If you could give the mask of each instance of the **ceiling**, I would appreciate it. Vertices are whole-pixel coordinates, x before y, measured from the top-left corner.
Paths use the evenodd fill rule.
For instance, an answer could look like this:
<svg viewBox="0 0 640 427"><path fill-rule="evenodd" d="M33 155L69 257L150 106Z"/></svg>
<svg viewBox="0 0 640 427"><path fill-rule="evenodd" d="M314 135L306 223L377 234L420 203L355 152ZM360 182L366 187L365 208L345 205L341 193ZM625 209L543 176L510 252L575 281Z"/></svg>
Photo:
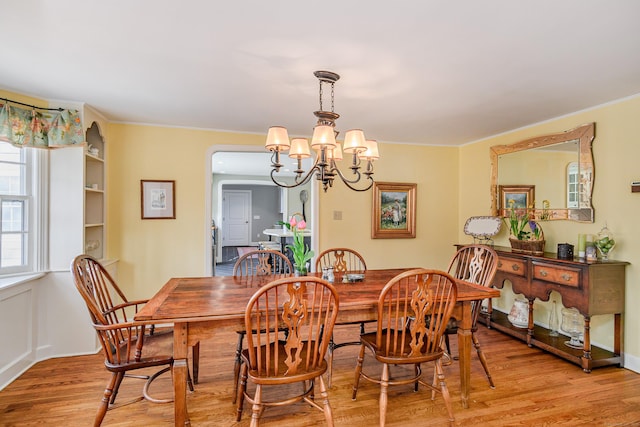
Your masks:
<svg viewBox="0 0 640 427"><path fill-rule="evenodd" d="M410 0L394 2L374 0L366 2L327 0L320 2L299 1L117 0L106 1L64 0L0 0L0 26L4 36L0 48L0 88L57 102L86 102L114 121L265 134L270 125L286 125L291 136L309 136L315 121L312 112L318 109L318 83L312 71L329 70L342 75L335 87L335 111L341 115L336 127L343 133L350 128L362 128L368 138L384 142L448 145L459 145L640 93L640 2L636 0L540 0L529 2L506 0Z"/></svg>

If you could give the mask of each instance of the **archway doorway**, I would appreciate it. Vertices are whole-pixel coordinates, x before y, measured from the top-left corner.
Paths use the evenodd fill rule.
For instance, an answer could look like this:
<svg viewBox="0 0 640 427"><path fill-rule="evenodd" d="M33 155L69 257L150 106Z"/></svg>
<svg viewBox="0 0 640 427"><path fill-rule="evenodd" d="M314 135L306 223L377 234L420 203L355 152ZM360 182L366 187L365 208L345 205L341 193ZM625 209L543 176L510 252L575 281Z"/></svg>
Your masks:
<svg viewBox="0 0 640 427"><path fill-rule="evenodd" d="M213 146L209 151L207 169L208 182L206 187L208 191L206 203L207 216L210 220L207 225L206 254L207 270L213 275L222 275L231 274L232 260L239 255L238 248L225 245L222 239L224 232L221 228L223 221L223 213L222 194L224 190L245 190L252 193L249 217L250 238L247 246L241 246L240 251L258 245L274 238L263 233L265 229L278 228L277 221L286 220L294 213L305 213L309 228L312 232L311 246L317 253L317 203L318 199L317 186L313 180L303 186L287 189L276 186L270 178L270 153L265 153L262 147L228 146ZM302 166L308 170L314 159L310 159L307 165Z"/></svg>

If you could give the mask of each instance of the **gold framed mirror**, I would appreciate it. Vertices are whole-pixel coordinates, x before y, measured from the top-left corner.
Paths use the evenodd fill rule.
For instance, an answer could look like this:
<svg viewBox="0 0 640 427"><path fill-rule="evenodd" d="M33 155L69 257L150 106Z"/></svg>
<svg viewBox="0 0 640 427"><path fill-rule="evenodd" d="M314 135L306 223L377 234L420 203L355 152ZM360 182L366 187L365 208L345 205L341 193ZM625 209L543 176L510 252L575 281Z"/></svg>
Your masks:
<svg viewBox="0 0 640 427"><path fill-rule="evenodd" d="M490 147L491 172L491 211L493 216L508 216L508 206L504 206L498 191L499 187L524 186L535 188L535 198L527 208L532 219L541 220L570 220L584 222L594 222L594 210L591 202L594 179L594 167L592 151L592 144L595 134L595 123L588 123L567 131L535 137L507 145L498 145Z"/></svg>

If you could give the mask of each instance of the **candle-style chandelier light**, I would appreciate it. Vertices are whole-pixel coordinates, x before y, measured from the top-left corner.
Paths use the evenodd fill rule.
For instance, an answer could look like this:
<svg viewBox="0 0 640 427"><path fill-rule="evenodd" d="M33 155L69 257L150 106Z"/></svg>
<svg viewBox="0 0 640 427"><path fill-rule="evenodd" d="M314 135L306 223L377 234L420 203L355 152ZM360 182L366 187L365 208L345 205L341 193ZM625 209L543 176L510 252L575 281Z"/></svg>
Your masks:
<svg viewBox="0 0 640 427"><path fill-rule="evenodd" d="M307 173L302 168L302 159L311 157L308 141L304 138L296 138L289 140L287 129L280 126L269 127L265 148L273 152L271 178L276 185L286 188L292 188L307 183L315 173L317 180L321 181L325 192L331 187L337 175L349 188L355 191L365 191L371 188L373 184L373 161L379 158L377 143L375 140L366 140L363 131L359 129L348 130L345 134L342 148L336 138L339 133L335 128L335 121L341 116L334 112L334 84L341 77L337 74L329 71L315 71L314 75L319 79L319 97L320 109L313 114L318 118L311 140L311 148L317 151L314 164ZM287 152L289 157L297 160L297 167L294 183L288 184L278 181L275 175L284 166L280 162L280 153ZM339 170L336 163L343 159L343 152L352 155L351 167L352 175L351 180ZM323 111L323 84L330 84L331 111ZM360 169L362 161L366 161L366 168L361 174ZM363 176L367 178L360 183Z"/></svg>

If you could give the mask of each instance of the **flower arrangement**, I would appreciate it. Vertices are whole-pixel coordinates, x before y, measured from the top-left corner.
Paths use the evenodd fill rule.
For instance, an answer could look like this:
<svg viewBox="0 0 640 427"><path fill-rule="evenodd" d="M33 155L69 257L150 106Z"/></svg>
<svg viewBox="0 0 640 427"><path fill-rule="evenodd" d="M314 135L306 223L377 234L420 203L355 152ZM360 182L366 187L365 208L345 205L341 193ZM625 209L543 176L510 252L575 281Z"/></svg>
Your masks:
<svg viewBox="0 0 640 427"><path fill-rule="evenodd" d="M527 209L518 209L514 207L515 201L509 199L509 216L507 222L509 227L510 235L509 239L514 252L524 253L538 255L544 254L544 234L540 225L534 220L530 216ZM525 229L528 225L529 230Z"/></svg>
<svg viewBox="0 0 640 427"><path fill-rule="evenodd" d="M293 244L285 246L293 252L294 266L295 270L301 274L306 276L308 261L313 257L314 253L304 242L304 237L300 231L306 229L306 222L302 219L298 221L296 218L296 214L293 214L288 223L283 221L279 221L278 224L283 225L289 230L293 232Z"/></svg>
<svg viewBox="0 0 640 427"><path fill-rule="evenodd" d="M518 240L528 240L531 233L524 228L530 223L530 218L528 213L526 209L516 209L514 206L515 202L512 198L509 202L509 211L508 223L510 234L514 238ZM531 221L531 222L535 223L535 221Z"/></svg>

